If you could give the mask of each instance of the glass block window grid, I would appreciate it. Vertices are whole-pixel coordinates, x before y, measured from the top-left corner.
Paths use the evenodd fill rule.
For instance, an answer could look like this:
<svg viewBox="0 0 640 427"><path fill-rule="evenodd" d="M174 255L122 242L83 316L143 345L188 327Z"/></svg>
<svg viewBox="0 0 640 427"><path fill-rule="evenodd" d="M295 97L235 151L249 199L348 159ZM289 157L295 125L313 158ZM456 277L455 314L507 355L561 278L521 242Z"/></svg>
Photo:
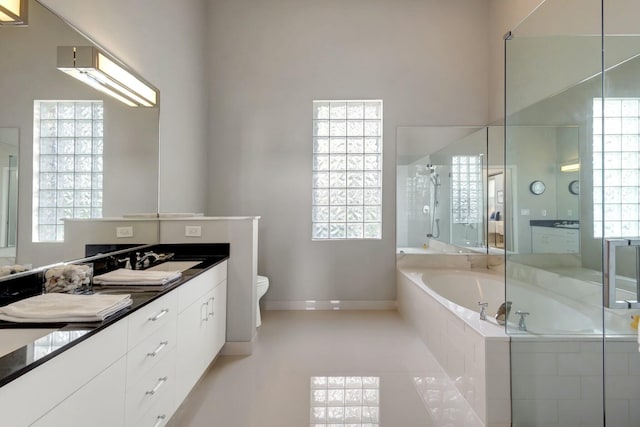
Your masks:
<svg viewBox="0 0 640 427"><path fill-rule="evenodd" d="M313 167L312 198L312 239L317 240L362 239L382 239L382 119L383 107L382 100L350 101L313 101Z"/></svg>
<svg viewBox="0 0 640 427"><path fill-rule="evenodd" d="M451 167L451 206L453 223L462 224L478 223L482 221L482 156L453 156Z"/></svg>
<svg viewBox="0 0 640 427"><path fill-rule="evenodd" d="M380 427L380 378L362 376L345 377L337 376L333 377L316 376L311 377L310 416L310 427L344 426L359 427Z"/></svg>
<svg viewBox="0 0 640 427"><path fill-rule="evenodd" d="M640 153L639 139L640 131L640 98L595 98L593 104L593 187L594 237L635 237L640 235L640 181L639 177Z"/></svg>
<svg viewBox="0 0 640 427"><path fill-rule="evenodd" d="M34 148L33 169L34 173L33 186L33 226L32 241L37 242L64 240L64 231L63 218L102 218L103 194L103 101L34 101Z"/></svg>

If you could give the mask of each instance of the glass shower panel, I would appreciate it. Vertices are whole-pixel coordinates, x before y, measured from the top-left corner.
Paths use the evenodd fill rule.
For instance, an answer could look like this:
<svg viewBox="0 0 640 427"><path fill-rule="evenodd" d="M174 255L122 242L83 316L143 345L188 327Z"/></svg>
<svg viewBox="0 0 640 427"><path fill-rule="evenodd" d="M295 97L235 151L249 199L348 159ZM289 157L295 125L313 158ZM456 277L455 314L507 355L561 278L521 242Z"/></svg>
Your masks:
<svg viewBox="0 0 640 427"><path fill-rule="evenodd" d="M505 303L510 312L505 327L511 342L512 426L604 426L602 282L601 240L594 236L594 200L602 199L602 189L594 190L593 155L597 140L594 136L594 99L602 98L602 79L601 2L591 0L548 0L510 34L505 43L506 72L505 147L505 184L507 204L513 212L510 216L512 235L506 237L506 288Z"/></svg>
<svg viewBox="0 0 640 427"><path fill-rule="evenodd" d="M640 426L640 354L638 350L638 339L637 322L633 322L633 316L640 315L638 288L640 253L640 218L639 181L640 95L640 23L636 20L640 10L640 3L617 0L605 0L604 5L604 93L602 99L594 99L594 109L601 113L600 124L596 129L594 117L594 151L599 148L598 159L594 163L594 185L599 177L603 198L593 205L599 213L593 233L601 232L600 236L604 241L605 281L605 293L607 297L612 290L612 299L605 298L603 312L605 337L604 356L605 403L606 425L620 427ZM601 131L602 138L595 131ZM602 140L599 147L596 140ZM600 192L594 186L594 192Z"/></svg>

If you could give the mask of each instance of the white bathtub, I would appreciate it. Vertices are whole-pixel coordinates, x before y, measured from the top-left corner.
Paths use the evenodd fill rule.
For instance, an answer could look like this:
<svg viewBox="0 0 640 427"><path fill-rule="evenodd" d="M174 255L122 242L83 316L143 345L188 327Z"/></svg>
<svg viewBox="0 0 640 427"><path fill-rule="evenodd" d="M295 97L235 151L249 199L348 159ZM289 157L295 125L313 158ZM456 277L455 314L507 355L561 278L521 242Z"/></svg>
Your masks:
<svg viewBox="0 0 640 427"><path fill-rule="evenodd" d="M487 321L495 325L494 316L503 301L513 301L508 327L509 335L526 333L519 329L519 317L515 312L520 311L530 313L525 318L527 333L539 335L598 335L602 333L602 309L595 304L585 304L583 299L576 295L576 301L543 288L510 278L505 296L505 276L475 270L402 269L404 273L420 287L461 318L486 335L491 336L493 330L479 325L479 302L487 302ZM627 314L612 310L605 310L605 322L608 336L622 335L628 330ZM593 284L584 283L585 293L591 296Z"/></svg>
<svg viewBox="0 0 640 427"><path fill-rule="evenodd" d="M509 278L505 296L505 277L485 270L463 270L398 267L398 310L419 332L425 342L486 426L501 427L510 425L511 408L510 363L519 374L512 379L515 410L539 401L541 408L555 399L552 394L536 395L528 385L536 382L541 390L556 390L558 378L566 378L566 383L588 383L602 366L602 338L603 312L607 341L607 360L617 372L627 365L632 366L638 357L636 335L629 325L630 315L640 313L636 310L602 310L600 305L601 285L565 277L554 273L525 266L519 277L531 279L531 283ZM506 300L513 301L507 334L504 326L498 325L493 317L497 309ZM527 331L519 331L517 310L531 313L526 318ZM480 320L478 302L488 302L487 321ZM640 379L640 374L629 370L622 379ZM589 406L589 402L578 393L572 401ZM510 341L516 356L516 361L510 358Z"/></svg>
<svg viewBox="0 0 640 427"><path fill-rule="evenodd" d="M491 318L504 296L504 286L500 276L473 270L441 270L405 267L400 267L397 276L398 308L403 317L415 327L429 348L486 427L510 427L510 384L509 339L504 329ZM479 301L489 302L488 319L484 321L479 318Z"/></svg>

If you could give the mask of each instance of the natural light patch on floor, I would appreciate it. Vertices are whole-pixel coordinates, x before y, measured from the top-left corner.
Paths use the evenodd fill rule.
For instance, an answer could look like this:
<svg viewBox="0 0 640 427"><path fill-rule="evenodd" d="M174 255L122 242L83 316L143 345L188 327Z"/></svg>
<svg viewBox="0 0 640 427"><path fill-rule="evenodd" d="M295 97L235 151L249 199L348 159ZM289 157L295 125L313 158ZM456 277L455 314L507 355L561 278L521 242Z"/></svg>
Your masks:
<svg viewBox="0 0 640 427"><path fill-rule="evenodd" d="M465 400L448 376L443 374L423 377L413 377L414 384L433 420L437 426L453 426L478 427L485 427L481 421Z"/></svg>
<svg viewBox="0 0 640 427"><path fill-rule="evenodd" d="M310 381L311 393L311 412L310 427L330 427L334 426L355 427L379 427L380 387L380 377L338 376L313 376Z"/></svg>

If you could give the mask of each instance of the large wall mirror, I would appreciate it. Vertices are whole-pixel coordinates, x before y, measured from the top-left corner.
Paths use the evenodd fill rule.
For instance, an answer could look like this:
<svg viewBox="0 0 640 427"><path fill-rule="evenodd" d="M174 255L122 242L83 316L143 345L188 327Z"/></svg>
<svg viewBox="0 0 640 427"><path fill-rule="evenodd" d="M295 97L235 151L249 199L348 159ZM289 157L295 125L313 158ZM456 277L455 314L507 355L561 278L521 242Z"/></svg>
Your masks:
<svg viewBox="0 0 640 427"><path fill-rule="evenodd" d="M637 36L608 36L603 39L607 51L604 80L601 71L602 38L598 36L557 36L553 40L557 50L548 49L550 37L530 37L526 35L509 41L507 86L506 166L518 176L508 189L514 209L516 235L510 260L565 273L588 275L584 272L600 271L602 263L602 237L638 236L638 98L637 76L640 71L640 60ZM632 247L629 251L619 250L617 273L635 278L636 252ZM552 63L556 72L552 77L541 72L532 63ZM538 180L547 183L544 193L536 194L530 190L531 183ZM602 280L599 272L588 277Z"/></svg>
<svg viewBox="0 0 640 427"><path fill-rule="evenodd" d="M73 79L56 68L58 46L90 46L91 42L60 18L35 0L30 0L28 27L0 27L0 81L2 97L0 101L0 189L2 193L0 200L0 264L17 262L35 267L60 262L60 242L50 241L61 237L60 220L74 210L86 210L89 196L92 206L98 206L101 217L115 217L138 212L158 212L158 132L159 108L132 108ZM43 124L34 123L34 115L43 114L49 119L87 118L86 114L91 114L90 101L101 101L102 130L87 138L72 121ZM65 173L75 171L100 144L103 154L91 160L102 164L92 172L102 170L102 176L81 176ZM91 189L91 193L65 192L51 198L52 193L41 193L55 186L73 189L74 181L90 178L94 180L83 189ZM45 158L54 148L67 156L61 159ZM48 131L53 136L70 135L66 140L42 140ZM39 112L35 108L35 101L47 101ZM34 224L34 213L43 218L42 225ZM14 217L8 210L12 203L18 209ZM12 174L17 166L17 184ZM39 237L33 237L40 231L46 232ZM34 133L40 140L34 143ZM34 160L34 152L41 157Z"/></svg>
<svg viewBox="0 0 640 427"><path fill-rule="evenodd" d="M471 250L486 251L487 235L487 172L489 168L487 152L488 127L467 126L421 126L417 127L399 127L396 134L397 142L397 249L404 252L430 252L447 249L446 245L433 248L433 243L438 242L455 247L463 247Z"/></svg>

